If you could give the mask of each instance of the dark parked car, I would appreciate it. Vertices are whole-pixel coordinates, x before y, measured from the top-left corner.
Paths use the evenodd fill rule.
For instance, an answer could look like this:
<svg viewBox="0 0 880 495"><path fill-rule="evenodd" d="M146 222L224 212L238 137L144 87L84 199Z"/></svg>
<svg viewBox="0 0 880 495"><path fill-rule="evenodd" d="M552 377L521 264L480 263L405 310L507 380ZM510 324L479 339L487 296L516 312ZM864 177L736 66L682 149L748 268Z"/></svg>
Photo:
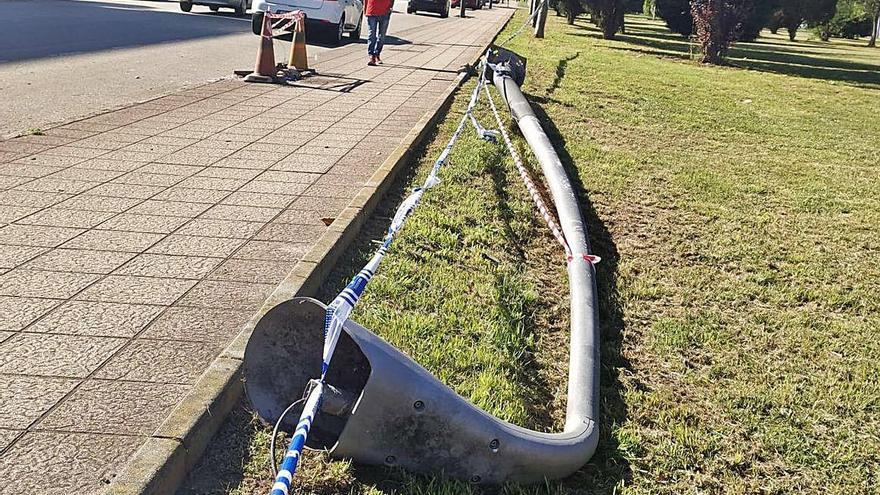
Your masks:
<svg viewBox="0 0 880 495"><path fill-rule="evenodd" d="M437 13L444 18L448 17L450 9L450 0L409 0L406 12L411 14L420 11L425 11Z"/></svg>
<svg viewBox="0 0 880 495"><path fill-rule="evenodd" d="M465 0L465 7L476 10L478 9L482 9L484 5L484 0ZM460 0L451 0L451 8L459 8L460 4Z"/></svg>

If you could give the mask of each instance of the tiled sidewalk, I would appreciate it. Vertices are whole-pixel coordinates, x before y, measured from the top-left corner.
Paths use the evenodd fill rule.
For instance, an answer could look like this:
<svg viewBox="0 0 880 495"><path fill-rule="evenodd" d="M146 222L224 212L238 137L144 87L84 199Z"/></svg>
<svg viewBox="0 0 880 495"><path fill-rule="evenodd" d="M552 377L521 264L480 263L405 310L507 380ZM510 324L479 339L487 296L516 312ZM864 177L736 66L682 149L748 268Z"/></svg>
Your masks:
<svg viewBox="0 0 880 495"><path fill-rule="evenodd" d="M324 84L324 89L250 85L229 79L51 129L42 134L0 142L0 450L0 494L32 493L46 488L71 494L99 492L190 389L198 377L326 228L325 224L346 206L376 169L427 111L434 111L458 68L475 58L510 15L508 8L470 13L471 19L448 19L396 34L406 41L386 46L385 66L366 67L363 44L339 48L318 63L320 72L350 79L317 79L307 84ZM345 93L332 86L364 80Z"/></svg>

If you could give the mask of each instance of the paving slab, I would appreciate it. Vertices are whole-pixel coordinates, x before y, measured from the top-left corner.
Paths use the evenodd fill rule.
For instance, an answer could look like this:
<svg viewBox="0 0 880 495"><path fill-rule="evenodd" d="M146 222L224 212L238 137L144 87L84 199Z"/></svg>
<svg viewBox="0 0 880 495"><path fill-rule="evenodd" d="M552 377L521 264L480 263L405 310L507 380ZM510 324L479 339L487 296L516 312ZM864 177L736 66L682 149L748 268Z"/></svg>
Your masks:
<svg viewBox="0 0 880 495"><path fill-rule="evenodd" d="M321 55L319 76L289 86L253 85L226 79L97 116L44 130L44 134L0 141L0 378L0 493L33 493L49 480L64 493L99 493L107 490L128 473L182 469L155 465L135 452L151 452L195 463L199 450L193 446L209 429L195 431L199 415L238 381L242 330L277 287L316 283L322 254L355 231L363 220L360 210L377 190L373 176L404 156L398 146L415 140L457 83L458 69L478 56L512 14L510 9L491 9L394 33L400 41L386 46L385 65L367 68L364 45L354 44ZM193 388L204 381L215 388Z"/></svg>

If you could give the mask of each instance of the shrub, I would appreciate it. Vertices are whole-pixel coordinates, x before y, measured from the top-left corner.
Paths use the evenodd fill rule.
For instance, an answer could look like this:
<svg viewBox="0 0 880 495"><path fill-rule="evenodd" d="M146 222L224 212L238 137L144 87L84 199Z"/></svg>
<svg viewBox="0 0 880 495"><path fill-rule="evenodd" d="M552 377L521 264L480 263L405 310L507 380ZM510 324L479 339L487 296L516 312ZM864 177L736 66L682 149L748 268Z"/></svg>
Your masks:
<svg viewBox="0 0 880 495"><path fill-rule="evenodd" d="M731 43L740 36L744 20L754 13L754 5L752 0L693 0L691 10L694 21L694 31L702 49L701 62L706 63L718 64L722 62L726 55Z"/></svg>
<svg viewBox="0 0 880 495"><path fill-rule="evenodd" d="M776 2L771 0L757 0L752 3L750 10L742 20L742 23L737 36L737 41L752 41L758 38L762 29L771 24L774 12L778 9Z"/></svg>
<svg viewBox="0 0 880 495"><path fill-rule="evenodd" d="M781 19L781 26L788 30L790 39L793 41L800 26L805 23L810 26L817 26L826 23L834 17L837 7L838 0L778 0Z"/></svg>
<svg viewBox="0 0 880 495"><path fill-rule="evenodd" d="M584 0L586 9L591 12L595 22L602 31L604 39L614 39L616 34L624 28L624 9L626 8L624 0Z"/></svg>
<svg viewBox="0 0 880 495"><path fill-rule="evenodd" d="M584 6L581 4L580 0L557 0L557 11L566 17L568 25L574 24L575 19L581 14L585 12Z"/></svg>
<svg viewBox="0 0 880 495"><path fill-rule="evenodd" d="M644 9L644 0L624 0L625 13L650 13Z"/></svg>
<svg viewBox="0 0 880 495"><path fill-rule="evenodd" d="M693 32L693 19L691 15L691 8L689 0L655 0L657 15L661 17L666 23L669 29L685 37L690 37Z"/></svg>
<svg viewBox="0 0 880 495"><path fill-rule="evenodd" d="M738 24L734 30L736 41L752 41L760 35L761 30L771 22L772 15L777 8L775 0L765 0L742 2L737 0L727 2L734 6L741 4ZM697 3L690 0L655 0L656 4L657 14L666 21L667 26L673 31L687 38L693 34L694 20L692 13L692 4Z"/></svg>

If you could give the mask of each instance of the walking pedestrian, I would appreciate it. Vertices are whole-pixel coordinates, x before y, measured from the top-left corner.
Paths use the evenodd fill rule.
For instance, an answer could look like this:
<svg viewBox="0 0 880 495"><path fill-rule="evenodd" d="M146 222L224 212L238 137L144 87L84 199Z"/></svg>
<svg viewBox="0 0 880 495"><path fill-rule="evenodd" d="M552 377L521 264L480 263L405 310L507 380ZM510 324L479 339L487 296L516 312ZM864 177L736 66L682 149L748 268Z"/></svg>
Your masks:
<svg viewBox="0 0 880 495"><path fill-rule="evenodd" d="M393 0L366 0L365 13L367 20L369 33L368 40L368 52L369 58L368 65L374 66L381 62L381 52L384 44L384 40L388 27L392 10Z"/></svg>

